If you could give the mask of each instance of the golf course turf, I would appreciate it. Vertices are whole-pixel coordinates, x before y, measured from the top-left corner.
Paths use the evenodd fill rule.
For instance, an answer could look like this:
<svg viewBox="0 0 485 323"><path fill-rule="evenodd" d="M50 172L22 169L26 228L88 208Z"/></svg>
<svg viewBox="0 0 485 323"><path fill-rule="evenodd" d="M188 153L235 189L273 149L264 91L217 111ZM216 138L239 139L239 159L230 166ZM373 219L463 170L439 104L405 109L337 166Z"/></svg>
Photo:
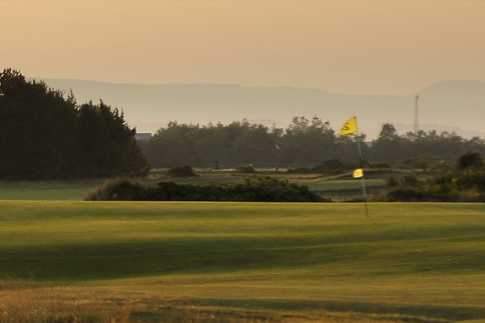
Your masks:
<svg viewBox="0 0 485 323"><path fill-rule="evenodd" d="M12 293L41 294L46 291L82 295L87 292L128 298L132 295L142 295L161 304L242 311L264 311L297 313L301 319L318 320L325 313L353 314L349 321L371 321L376 318L385 321L461 321L485 319L485 204L370 204L370 216L366 218L362 204L182 203L160 203L41 201L0 201L0 300Z"/></svg>

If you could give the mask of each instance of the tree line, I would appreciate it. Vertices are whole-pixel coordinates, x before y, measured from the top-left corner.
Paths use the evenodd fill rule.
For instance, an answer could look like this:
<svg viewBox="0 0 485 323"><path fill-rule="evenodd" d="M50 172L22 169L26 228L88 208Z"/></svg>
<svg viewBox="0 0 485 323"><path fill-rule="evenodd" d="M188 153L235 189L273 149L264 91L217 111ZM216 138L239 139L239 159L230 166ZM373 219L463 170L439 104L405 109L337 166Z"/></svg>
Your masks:
<svg viewBox="0 0 485 323"><path fill-rule="evenodd" d="M7 69L0 73L0 149L2 153L0 160L0 179L50 179L106 177L147 173L148 164L135 140L135 130L129 127L120 111L101 102L97 104L92 103L78 104L73 94L66 95L59 91L48 88L44 82L29 81L18 71Z"/></svg>
<svg viewBox="0 0 485 323"><path fill-rule="evenodd" d="M409 132L400 135L392 124L385 124L378 138L368 142L365 136L355 139L339 136L329 123L318 117L309 118L296 116L286 128L269 127L264 125L251 123L245 120L228 124L219 123L203 125L172 122L158 131L151 140L142 144L142 149L152 167L172 167L186 165L201 167L234 167L251 164L257 167L313 167L329 160L340 160L349 163L358 163L360 159L358 154L356 139L365 142L362 148L365 161L376 163L389 162L409 162L420 159L424 160L428 159L452 161L469 151L485 152L485 141L477 137L469 139L463 138L455 133L430 131Z"/></svg>

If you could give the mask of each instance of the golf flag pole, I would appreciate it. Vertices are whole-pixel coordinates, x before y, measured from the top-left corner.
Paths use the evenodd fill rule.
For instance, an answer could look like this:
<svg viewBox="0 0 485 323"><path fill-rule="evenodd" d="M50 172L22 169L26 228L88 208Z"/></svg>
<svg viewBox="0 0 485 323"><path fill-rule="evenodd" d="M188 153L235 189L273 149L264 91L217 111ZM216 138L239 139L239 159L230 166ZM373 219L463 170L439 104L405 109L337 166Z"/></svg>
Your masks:
<svg viewBox="0 0 485 323"><path fill-rule="evenodd" d="M357 179L361 179L363 195L365 204L365 212L367 217L369 216L368 203L368 195L364 167L363 149L362 148L361 138L359 135L359 130L357 117L353 117L347 121L342 128L340 132L340 136L351 136L355 138L357 142L358 151L360 160L360 168L354 171L353 177Z"/></svg>
<svg viewBox="0 0 485 323"><path fill-rule="evenodd" d="M360 139L357 139L359 154L361 168L362 172L361 181L363 194L365 206L365 210L366 216L367 218L369 216L368 203L368 198L367 185L365 176L364 165L363 160L364 162L362 148Z"/></svg>

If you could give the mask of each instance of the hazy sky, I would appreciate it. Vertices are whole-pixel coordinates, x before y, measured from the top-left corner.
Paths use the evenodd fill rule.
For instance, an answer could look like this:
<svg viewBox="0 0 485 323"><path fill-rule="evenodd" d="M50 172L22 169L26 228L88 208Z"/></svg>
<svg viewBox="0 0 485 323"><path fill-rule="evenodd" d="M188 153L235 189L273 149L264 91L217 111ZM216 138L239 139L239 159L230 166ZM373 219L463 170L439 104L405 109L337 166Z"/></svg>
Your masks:
<svg viewBox="0 0 485 323"><path fill-rule="evenodd" d="M284 85L316 87L345 92L407 94L438 80L461 79L485 79L485 0L230 0L0 0L0 67L15 67L30 76L149 83L188 82L235 83L258 85Z"/></svg>

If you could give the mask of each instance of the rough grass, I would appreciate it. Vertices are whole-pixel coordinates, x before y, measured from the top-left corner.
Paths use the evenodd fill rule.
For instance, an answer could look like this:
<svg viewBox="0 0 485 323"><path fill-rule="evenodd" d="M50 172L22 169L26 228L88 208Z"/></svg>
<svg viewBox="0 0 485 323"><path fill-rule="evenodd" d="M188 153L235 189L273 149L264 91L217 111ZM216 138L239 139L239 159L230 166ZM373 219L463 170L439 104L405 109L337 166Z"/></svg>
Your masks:
<svg viewBox="0 0 485 323"><path fill-rule="evenodd" d="M181 321L203 321L214 316L223 320L262 321L307 320L330 321L457 321L485 319L485 204L370 204L370 217L366 218L361 204L173 203L73 202L0 201L0 304L15 304L10 299L33 299L20 307L31 308L31 304L40 304L50 312L71 312L93 314L100 320L129 310L128 320L150 321L154 317L182 316Z"/></svg>
<svg viewBox="0 0 485 323"><path fill-rule="evenodd" d="M405 320L417 322L423 322L423 318L388 315L372 315L349 313L312 313L304 314L296 312L271 310L260 310L203 305L181 301L160 300L155 298L118 294L88 293L70 288L61 289L24 290L20 292L11 292L0 295L0 323L64 323L68 322L77 323L87 323L170 322L197 322L226 323L301 322L326 322L330 323L343 322L373 322L377 320L381 322L401 322Z"/></svg>

